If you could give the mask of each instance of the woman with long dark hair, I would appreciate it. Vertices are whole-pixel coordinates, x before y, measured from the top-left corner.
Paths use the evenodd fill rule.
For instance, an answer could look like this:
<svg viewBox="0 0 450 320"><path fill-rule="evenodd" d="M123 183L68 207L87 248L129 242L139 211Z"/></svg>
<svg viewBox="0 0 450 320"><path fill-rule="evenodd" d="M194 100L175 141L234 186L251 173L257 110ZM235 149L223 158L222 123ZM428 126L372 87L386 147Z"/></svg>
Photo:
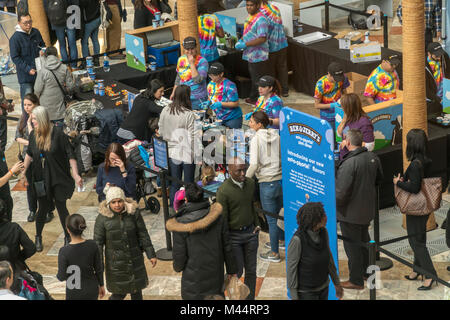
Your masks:
<svg viewBox="0 0 450 320"><path fill-rule="evenodd" d="M71 237L71 241L68 245L61 248L58 255L58 268L57 279L61 281L66 281L74 272L74 266L76 266L75 272L79 275L79 287L66 285L66 300L95 300L103 298L105 294L103 275L103 266L102 261L97 243L93 240L84 240L83 233L87 226L84 217L79 214L72 214L66 218L66 228Z"/></svg>
<svg viewBox="0 0 450 320"><path fill-rule="evenodd" d="M326 227L327 217L322 203L318 202L308 202L299 209L297 215L298 228L291 240L288 247L287 258L287 284L292 300L328 300L329 281L330 276L336 289L336 295L340 300L344 294L329 245L329 239Z"/></svg>
<svg viewBox="0 0 450 320"><path fill-rule="evenodd" d="M256 111L252 116L249 122L249 126L256 132L250 143L250 165L247 171L246 176L252 179L255 174L258 181L261 204L264 211L269 212L277 215L283 206L282 179L280 144L280 136L277 129L268 128L269 120L267 114L262 111ZM266 247L271 248L268 252L260 254L260 259L271 262L281 262L279 251L280 247L284 249L285 245L285 241L284 231L277 226L277 219L267 215L266 216L269 227L269 234L270 242L266 243Z"/></svg>
<svg viewBox="0 0 450 320"><path fill-rule="evenodd" d="M117 133L118 140L123 144L130 140L135 139L149 141L153 134L148 125L148 121L153 118L159 118L162 108L155 103L155 101L160 100L164 94L164 85L159 79L154 79L149 82L148 88L142 94L138 95L133 103L133 106L130 112L123 122Z"/></svg>
<svg viewBox="0 0 450 320"><path fill-rule="evenodd" d="M154 20L157 13L161 14L164 13L172 13L167 10L167 6L161 6L161 0L136 0L134 3L134 7L135 11L134 16L134 29L142 28L145 27L152 26L152 20Z"/></svg>
<svg viewBox="0 0 450 320"><path fill-rule="evenodd" d="M340 100L340 103L344 112L344 117L340 125L338 126L337 131L338 135L342 137L342 142L340 146L340 159L342 160L345 155L349 153L346 143L345 136L346 132L351 129L359 129L363 135L363 146L367 148L369 152L374 149L375 143L374 130L373 125L370 119L364 111L359 96L353 93L349 94L344 94Z"/></svg>
<svg viewBox="0 0 450 320"><path fill-rule="evenodd" d="M111 143L108 147L105 154L105 161L99 166L97 175L96 190L99 202L105 200L105 195L104 190L107 185L114 185L124 190L126 196L131 198L136 199L136 175L134 166L131 163L127 161L124 148L118 143Z"/></svg>
<svg viewBox="0 0 450 320"><path fill-rule="evenodd" d="M423 178L429 177L431 172L431 165L432 161L427 156L427 149L428 139L425 133L422 129L411 129L407 135L406 157L411 162L402 178L400 174L393 179L394 185L408 192L415 194L420 192ZM437 275L436 271L433 265L430 255L426 246L426 227L428 219L430 215L419 216L409 215L406 212L406 223L407 231L409 243L414 253L414 266L420 267L432 274ZM417 290L431 290L434 281L430 278L425 278L422 286ZM414 267L413 272L405 277L408 280L416 280L420 274Z"/></svg>
<svg viewBox="0 0 450 320"><path fill-rule="evenodd" d="M279 114L283 106L283 102L280 97L281 93L281 86L278 80L272 77L267 75L260 78L257 83L258 89L260 96L257 101L253 112L260 111L264 111L268 115L269 119L269 124L268 128L279 129ZM248 120L251 115L247 115L247 120Z"/></svg>
<svg viewBox="0 0 450 320"><path fill-rule="evenodd" d="M181 85L176 88L173 103L169 106L163 109L160 116L159 125L159 133L164 140L168 142L169 160L169 167L171 175L181 180L184 172L184 182L194 182L194 173L195 169L194 158L194 127L195 115L192 109L190 98L190 88L185 85ZM175 192L182 186L175 182L171 182L170 191L170 202L172 207Z"/></svg>
<svg viewBox="0 0 450 320"><path fill-rule="evenodd" d="M45 107L39 106L33 109L31 116L34 129L30 134L27 152L24 163L25 171L24 169L23 178L27 184L26 173L31 164L33 166L31 179L30 183L38 200L38 210L36 218L36 248L38 252L43 251L42 238L42 232L44 227L46 216L50 209L53 203L56 206L62 227L65 234L65 244L70 243L70 237L65 227L65 220L69 213L66 206L66 200L71 198L75 187L74 181L80 188L83 184L82 178L79 176L76 159L71 144L61 128L53 125L50 121L48 112Z"/></svg>
<svg viewBox="0 0 450 320"><path fill-rule="evenodd" d="M31 115L32 110L40 104L39 99L34 93L29 93L24 96L24 103L23 101L24 110L17 126L15 140L18 142L19 146L24 146L20 155L25 160L27 150L29 143L29 136L33 128L30 113ZM28 222L34 222L37 210L37 200L30 185L27 185L27 196L29 212L29 215L27 219ZM31 175L32 169L31 166L27 172L27 179L31 182Z"/></svg>

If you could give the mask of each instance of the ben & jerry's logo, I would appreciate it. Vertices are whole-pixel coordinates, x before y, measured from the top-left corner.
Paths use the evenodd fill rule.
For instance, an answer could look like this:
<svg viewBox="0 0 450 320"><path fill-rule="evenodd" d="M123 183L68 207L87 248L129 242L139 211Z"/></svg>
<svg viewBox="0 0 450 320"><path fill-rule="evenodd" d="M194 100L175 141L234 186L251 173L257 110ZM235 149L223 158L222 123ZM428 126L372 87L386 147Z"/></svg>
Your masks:
<svg viewBox="0 0 450 320"><path fill-rule="evenodd" d="M321 144L322 136L316 131L307 125L295 123L289 123L288 126L289 132L291 135L296 134L304 135L308 137L314 141L319 145Z"/></svg>

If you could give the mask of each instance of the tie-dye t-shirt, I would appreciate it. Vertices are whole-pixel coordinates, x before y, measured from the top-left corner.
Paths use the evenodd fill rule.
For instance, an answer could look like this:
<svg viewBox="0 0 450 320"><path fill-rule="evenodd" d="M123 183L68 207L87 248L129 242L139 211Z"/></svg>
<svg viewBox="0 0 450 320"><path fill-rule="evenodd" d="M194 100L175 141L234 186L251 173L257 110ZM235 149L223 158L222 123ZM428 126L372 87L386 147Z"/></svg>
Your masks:
<svg viewBox="0 0 450 320"><path fill-rule="evenodd" d="M253 112L259 111L263 111L268 115L269 119L274 119L279 118L279 114L281 110L283 107L283 102L281 98L277 95L275 93L271 93L273 94L266 100L265 100L264 96L260 96L257 101ZM269 126L269 128L279 129L279 125L275 126L274 124L273 126Z"/></svg>
<svg viewBox="0 0 450 320"><path fill-rule="evenodd" d="M197 70L199 74L203 79L203 81L199 83L195 83L193 80L189 62L187 56L183 55L178 59L177 68L177 73L180 79L180 85L188 85L191 89L191 99L201 99L207 97L206 84L207 75L208 69L208 63L206 59L199 55L195 59L195 63Z"/></svg>
<svg viewBox="0 0 450 320"><path fill-rule="evenodd" d="M221 25L218 18L212 14L206 14L198 17L199 38L200 44L200 51L202 56L209 62L219 59L219 54L217 49L216 40L216 31L220 29Z"/></svg>
<svg viewBox="0 0 450 320"><path fill-rule="evenodd" d="M212 81L207 85L208 96L211 103L220 102L235 102L239 100L237 88L235 84L231 80L225 79L219 84ZM215 110L217 118L223 121L231 120L237 118L242 117L242 111L240 107L232 108L221 107Z"/></svg>
<svg viewBox="0 0 450 320"><path fill-rule="evenodd" d="M274 5L269 3L267 4L262 4L260 10L264 15L267 19L269 23L269 34L268 38L269 50L270 53L279 51L284 48L288 47L288 42L284 30L281 14L279 9Z"/></svg>
<svg viewBox="0 0 450 320"><path fill-rule="evenodd" d="M350 84L348 78L344 75L344 81L337 82L333 82L329 80L328 75L325 75L318 80L316 84L314 98L316 99L320 99L320 102L324 104L330 104L338 101L341 97L344 89L346 89ZM320 109L320 118L329 121L334 121L335 117L335 111L333 106L328 109Z"/></svg>
<svg viewBox="0 0 450 320"><path fill-rule="evenodd" d="M373 98L376 104L385 101L391 100L396 98L396 91L399 87L399 80L397 72L395 70L393 73L387 72L383 69L382 69L380 65L372 72L368 79L365 89L364 96Z"/></svg>
<svg viewBox="0 0 450 320"><path fill-rule="evenodd" d="M244 25L243 40L246 43L253 40L264 37L267 39L268 33L269 23L265 17L260 11L254 15L249 15ZM265 41L264 43L258 46L247 47L243 53L243 59L251 63L255 63L264 61L268 60L269 48L268 41Z"/></svg>
<svg viewBox="0 0 450 320"><path fill-rule="evenodd" d="M433 76L435 80L437 88L437 94L441 99L443 96L443 83L442 70L442 66L440 62L434 60L429 57L428 56L427 60L430 67L433 73Z"/></svg>

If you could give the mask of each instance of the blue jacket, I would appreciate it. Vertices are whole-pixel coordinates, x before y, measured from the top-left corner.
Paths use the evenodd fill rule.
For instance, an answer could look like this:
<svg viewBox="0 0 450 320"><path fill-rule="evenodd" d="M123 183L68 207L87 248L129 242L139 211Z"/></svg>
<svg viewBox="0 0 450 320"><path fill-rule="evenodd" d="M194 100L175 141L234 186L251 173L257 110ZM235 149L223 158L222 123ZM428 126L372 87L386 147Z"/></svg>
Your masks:
<svg viewBox="0 0 450 320"><path fill-rule="evenodd" d="M12 60L16 66L18 81L20 84L27 83L34 83L36 78L36 74L32 76L28 73L32 69L36 69L35 58L39 57L39 51L46 46L39 31L33 27L29 35L21 29L20 26L16 26L16 31L10 39L9 41L10 49L10 55Z"/></svg>

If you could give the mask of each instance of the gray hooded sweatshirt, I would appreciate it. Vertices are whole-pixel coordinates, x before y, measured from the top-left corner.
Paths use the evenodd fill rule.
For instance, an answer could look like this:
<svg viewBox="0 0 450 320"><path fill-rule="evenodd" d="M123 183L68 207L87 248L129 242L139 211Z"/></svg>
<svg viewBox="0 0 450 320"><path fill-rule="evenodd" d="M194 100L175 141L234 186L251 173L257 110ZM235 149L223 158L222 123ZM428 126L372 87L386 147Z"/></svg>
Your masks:
<svg viewBox="0 0 450 320"><path fill-rule="evenodd" d="M50 120L57 120L64 119L65 104L64 103L64 95L51 71L55 74L59 82L65 89L69 93L73 92L75 85L71 72L67 68L58 58L58 57L50 55L45 59L43 61L42 69L37 72L37 78L34 87L34 93L40 98L40 105L46 107L49 113Z"/></svg>

